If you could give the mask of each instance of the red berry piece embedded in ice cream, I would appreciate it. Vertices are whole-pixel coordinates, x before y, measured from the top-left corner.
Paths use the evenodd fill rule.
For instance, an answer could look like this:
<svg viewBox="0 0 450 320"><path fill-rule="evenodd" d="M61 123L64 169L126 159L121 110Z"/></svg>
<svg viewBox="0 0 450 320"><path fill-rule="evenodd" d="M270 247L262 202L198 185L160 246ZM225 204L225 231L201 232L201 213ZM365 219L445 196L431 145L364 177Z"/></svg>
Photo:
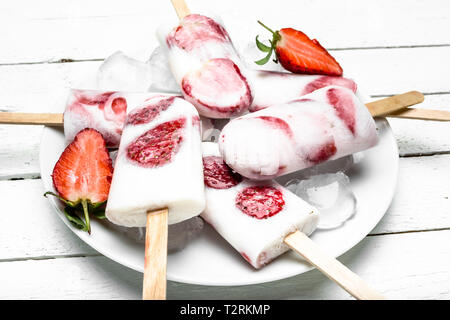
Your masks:
<svg viewBox="0 0 450 320"><path fill-rule="evenodd" d="M281 211L285 204L282 193L279 189L269 186L254 186L243 189L236 197L235 203L238 208L244 213L252 217L259 219L264 219L273 216Z"/></svg>
<svg viewBox="0 0 450 320"><path fill-rule="evenodd" d="M334 108L338 116L346 125L351 132L355 135L355 127L356 123L355 116L356 108L354 104L353 96L350 92L336 88L332 88L327 91L327 97L329 102Z"/></svg>
<svg viewBox="0 0 450 320"><path fill-rule="evenodd" d="M217 59L212 59L205 63L201 68L186 75L182 80L181 86L185 99L195 105L201 115L213 118L227 118L238 115L246 110L251 104L253 99L250 87L246 79L241 73L238 66L229 59L219 58Z"/></svg>
<svg viewBox="0 0 450 320"><path fill-rule="evenodd" d="M150 168L159 167L171 162L172 158L179 150L183 141L183 135L186 124L186 118L181 118L179 119L163 123L146 132L134 140L126 149L128 159L134 163Z"/></svg>
<svg viewBox="0 0 450 320"><path fill-rule="evenodd" d="M229 35L223 27L212 19L198 14L192 14L183 18L178 27L171 31L167 37L167 43L169 47L176 46L182 49L189 51L195 48L203 46L205 42L211 41L222 42L230 41Z"/></svg>
<svg viewBox="0 0 450 320"><path fill-rule="evenodd" d="M87 93L80 90L76 90L75 93L76 98L76 102L87 105L99 105L99 109L103 109L104 105L111 95L115 94L117 92L111 91L113 92L105 92L97 94Z"/></svg>
<svg viewBox="0 0 450 320"><path fill-rule="evenodd" d="M292 137L293 133L288 123L282 119L277 117L269 116L259 116L255 118L258 119L262 120L268 125L273 128L278 129L284 132L287 136Z"/></svg>
<svg viewBox="0 0 450 320"><path fill-rule="evenodd" d="M307 156L307 160L315 164L318 164L327 160L336 154L337 150L336 146L333 140L324 144L318 149L314 151L313 151Z"/></svg>
<svg viewBox="0 0 450 320"><path fill-rule="evenodd" d="M227 189L235 186L242 181L242 176L234 172L231 168L226 165L221 157L215 156L207 156L203 158L203 165L204 179L205 185L211 188L218 189Z"/></svg>
<svg viewBox="0 0 450 320"><path fill-rule="evenodd" d="M112 179L113 171L112 162L107 149L105 141L100 133L93 129L84 129L78 133L73 141L69 144L61 155L53 170L52 177L54 187L57 192L57 196L69 206L75 208L81 205L85 216L85 222L79 221L83 224L84 230L90 232L89 211L94 209L102 205L107 200ZM47 192L46 194L52 194L51 192Z"/></svg>
<svg viewBox="0 0 450 320"><path fill-rule="evenodd" d="M353 80L341 77L325 76L321 76L308 84L301 93L301 95L305 95L324 87L334 85L347 88L353 91L354 92L356 92L357 88L356 84Z"/></svg>
<svg viewBox="0 0 450 320"><path fill-rule="evenodd" d="M166 110L174 103L175 97L168 97L170 98L160 100L156 102L151 102L143 107L138 108L130 112L127 118L126 125L137 125L144 124L148 123L152 121L162 112Z"/></svg>
<svg viewBox="0 0 450 320"><path fill-rule="evenodd" d="M115 97L103 104L103 111L105 119L116 123L121 133L122 132L122 128L126 118L127 103L126 98L118 96L120 97Z"/></svg>
<svg viewBox="0 0 450 320"><path fill-rule="evenodd" d="M111 108L114 113L115 114L119 116L124 116L126 115L127 105L126 99L122 97L118 97L113 100L111 104Z"/></svg>

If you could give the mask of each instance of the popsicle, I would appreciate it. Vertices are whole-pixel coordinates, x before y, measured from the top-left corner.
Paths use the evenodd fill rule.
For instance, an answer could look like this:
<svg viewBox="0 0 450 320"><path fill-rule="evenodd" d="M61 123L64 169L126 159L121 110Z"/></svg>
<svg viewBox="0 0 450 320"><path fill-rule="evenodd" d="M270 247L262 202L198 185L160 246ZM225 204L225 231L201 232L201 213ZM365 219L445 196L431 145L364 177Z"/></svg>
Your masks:
<svg viewBox="0 0 450 320"><path fill-rule="evenodd" d="M142 227L146 225L146 212L153 210L167 207L169 211L169 224L180 222L200 214L204 207L203 180L201 158L200 120L197 112L191 104L179 97L161 95L150 99L130 110L126 120L116 160L114 173L106 211L106 215L109 220L116 224L129 227Z"/></svg>
<svg viewBox="0 0 450 320"><path fill-rule="evenodd" d="M116 147L119 145L123 124L125 120L127 108L127 96L123 93L111 91L107 92L88 90L75 90L70 90L64 114L64 130L66 141L71 142L78 132L85 128L94 128L100 132L104 138L108 147Z"/></svg>
<svg viewBox="0 0 450 320"><path fill-rule="evenodd" d="M166 299L166 290L167 237L168 225L183 221L200 214L204 208L205 202L201 151L200 122L197 110L188 102L175 96L160 95L152 98L130 110L126 118L118 152L106 210L106 217L115 224L130 227L146 227L146 237L144 271L143 299Z"/></svg>
<svg viewBox="0 0 450 320"><path fill-rule="evenodd" d="M269 179L312 166L328 160L336 159L375 146L378 140L375 122L366 106L357 98L351 90L342 87L330 86L315 91L291 102L270 107L232 120L224 127L219 138L219 145L224 161L237 172L246 177L259 180Z"/></svg>
<svg viewBox="0 0 450 320"><path fill-rule="evenodd" d="M252 102L253 98L251 87L246 77L244 69L227 32L221 24L211 18L197 14L190 14L182 18L179 25L168 29L166 25L159 28L157 33L161 46L165 49L171 70L176 81L179 85L185 99L192 103L197 109L201 115L211 118L228 118L240 115L248 109Z"/></svg>
<svg viewBox="0 0 450 320"><path fill-rule="evenodd" d="M251 113L272 106L292 101L321 88L332 85L338 86L350 89L355 93L357 89L357 84L351 79L341 77L318 75L306 75L282 72L255 70L249 70L247 73L253 88L254 96L253 102L249 109Z"/></svg>
<svg viewBox="0 0 450 320"><path fill-rule="evenodd" d="M319 213L316 209L288 190L272 180L260 181L251 181L234 172L223 162L217 144L208 142L202 143L206 203L206 207L201 217L213 227L230 245L236 249L247 262L257 269L262 267L291 248L358 299L384 299L381 295L369 287L356 275L335 259L324 253L308 236L316 229L319 218Z"/></svg>
<svg viewBox="0 0 450 320"><path fill-rule="evenodd" d="M290 248L282 242L285 236L297 230L301 231L308 235L316 229L319 218L319 213L316 209L277 183L272 180L262 181L254 181L244 178L230 169L223 161L216 143L208 142L202 142L206 203L206 207L201 217L206 221L234 247L254 268L259 269Z"/></svg>

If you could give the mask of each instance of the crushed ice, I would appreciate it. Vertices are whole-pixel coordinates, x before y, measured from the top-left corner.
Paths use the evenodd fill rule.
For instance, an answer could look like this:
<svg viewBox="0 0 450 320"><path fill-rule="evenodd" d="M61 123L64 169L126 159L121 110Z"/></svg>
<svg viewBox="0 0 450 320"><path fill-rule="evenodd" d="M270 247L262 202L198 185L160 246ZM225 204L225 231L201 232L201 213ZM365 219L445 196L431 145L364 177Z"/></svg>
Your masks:
<svg viewBox="0 0 450 320"><path fill-rule="evenodd" d="M304 200L317 208L320 212L319 229L329 229L336 228L342 225L356 213L357 201L355 196L350 187L350 179L341 171L334 173L327 173L315 175L303 180L297 179L293 179L286 183L286 188Z"/></svg>

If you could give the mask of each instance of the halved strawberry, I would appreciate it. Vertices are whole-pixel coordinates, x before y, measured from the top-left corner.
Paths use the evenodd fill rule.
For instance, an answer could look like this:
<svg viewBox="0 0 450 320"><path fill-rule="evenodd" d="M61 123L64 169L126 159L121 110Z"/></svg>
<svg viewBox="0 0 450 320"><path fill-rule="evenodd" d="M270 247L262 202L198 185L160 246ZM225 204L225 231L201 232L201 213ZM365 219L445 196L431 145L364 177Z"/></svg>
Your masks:
<svg viewBox="0 0 450 320"><path fill-rule="evenodd" d="M47 192L44 195L50 194L56 196L67 205L65 212L67 218L78 228L90 233L91 229L90 227L89 212L102 219L104 216L99 209L106 201L108 197L113 171L112 162L107 149L105 141L100 133L94 129L88 128L80 131L62 153L53 170L52 176L54 187L58 194ZM85 221L79 218L76 214L76 210L83 210Z"/></svg>
<svg viewBox="0 0 450 320"><path fill-rule="evenodd" d="M278 31L273 31L258 20L258 23L271 32L273 36L270 47L263 44L256 38L257 47L262 51L268 53L265 58L254 62L258 64L262 65L268 62L274 50L278 59L274 61L279 62L285 69L294 73L313 74L320 74L334 76L341 76L343 71L340 65L316 39L312 40L302 32L291 28L284 28Z"/></svg>

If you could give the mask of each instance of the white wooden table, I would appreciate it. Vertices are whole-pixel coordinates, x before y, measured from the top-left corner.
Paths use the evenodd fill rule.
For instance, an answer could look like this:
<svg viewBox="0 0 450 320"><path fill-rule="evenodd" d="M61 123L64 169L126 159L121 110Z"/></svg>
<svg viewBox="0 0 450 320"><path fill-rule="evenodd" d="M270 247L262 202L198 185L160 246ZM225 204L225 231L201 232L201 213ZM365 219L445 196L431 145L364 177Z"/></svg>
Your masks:
<svg viewBox="0 0 450 320"><path fill-rule="evenodd" d="M423 108L450 110L450 2L446 0L313 1L309 0L287 1L226 1L186 0L191 10L210 8L220 13L238 11L249 14L249 20L259 18L274 28L291 26L321 40L353 78L374 98L382 97L415 89L425 93L426 99ZM0 111L44 112L53 110L63 91L100 65L103 59L118 49L145 61L157 44L154 34L155 28L164 17L176 16L168 0L99 0L95 1L43 0L38 2L29 0L2 0L0 4ZM38 153L42 126L0 126L0 299L139 299L141 295L141 274L110 260L86 245L63 224L44 197L38 163ZM396 136L401 157L398 185L394 200L384 218L364 240L339 259L390 299L450 299L450 123L392 119L390 123ZM170 282L168 286L168 299L248 298L261 299L350 299L349 295L315 270L302 275L273 283L239 287L216 287L196 286Z"/></svg>

